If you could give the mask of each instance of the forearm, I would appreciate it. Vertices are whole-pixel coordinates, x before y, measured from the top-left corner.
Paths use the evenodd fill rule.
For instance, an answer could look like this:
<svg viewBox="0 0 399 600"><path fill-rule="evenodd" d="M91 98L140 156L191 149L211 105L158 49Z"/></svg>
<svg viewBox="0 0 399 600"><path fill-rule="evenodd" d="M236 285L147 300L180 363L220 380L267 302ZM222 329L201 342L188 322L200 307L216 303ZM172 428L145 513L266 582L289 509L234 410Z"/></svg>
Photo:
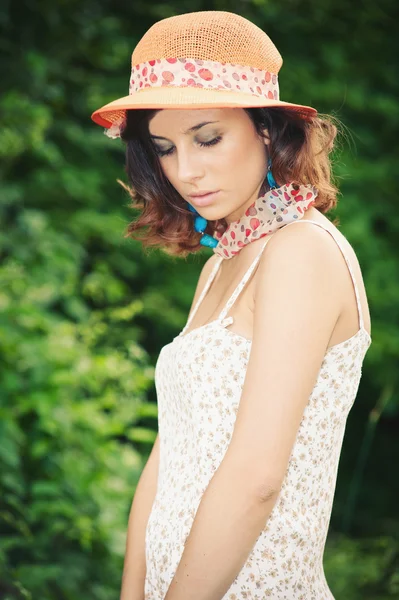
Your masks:
<svg viewBox="0 0 399 600"><path fill-rule="evenodd" d="M233 470L222 462L206 490L200 503L178 567L164 600L220 600L231 585L246 561L261 532L264 528L279 494L273 490L270 494L265 494L263 498L244 484L245 478L233 476Z"/></svg>
<svg viewBox="0 0 399 600"><path fill-rule="evenodd" d="M155 457L150 457L142 473L137 486L129 515L124 564L120 600L144 600L144 585L146 573L145 544L145 533L149 517L156 493L158 469L158 465L156 460L150 460Z"/></svg>

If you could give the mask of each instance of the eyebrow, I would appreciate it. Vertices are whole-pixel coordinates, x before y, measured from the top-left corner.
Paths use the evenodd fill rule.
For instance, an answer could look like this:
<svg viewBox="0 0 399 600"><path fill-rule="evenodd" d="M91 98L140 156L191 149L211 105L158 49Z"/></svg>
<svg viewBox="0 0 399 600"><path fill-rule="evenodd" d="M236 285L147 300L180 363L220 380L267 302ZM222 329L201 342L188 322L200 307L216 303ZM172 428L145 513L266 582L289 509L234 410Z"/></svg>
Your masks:
<svg viewBox="0 0 399 600"><path fill-rule="evenodd" d="M186 135L193 132L198 130L208 124L217 123L220 121L208 121L206 122L202 122L198 124L193 126L187 130L182 133ZM152 135L150 133L150 137L154 139L164 139L170 141L168 138L164 138L166 137Z"/></svg>

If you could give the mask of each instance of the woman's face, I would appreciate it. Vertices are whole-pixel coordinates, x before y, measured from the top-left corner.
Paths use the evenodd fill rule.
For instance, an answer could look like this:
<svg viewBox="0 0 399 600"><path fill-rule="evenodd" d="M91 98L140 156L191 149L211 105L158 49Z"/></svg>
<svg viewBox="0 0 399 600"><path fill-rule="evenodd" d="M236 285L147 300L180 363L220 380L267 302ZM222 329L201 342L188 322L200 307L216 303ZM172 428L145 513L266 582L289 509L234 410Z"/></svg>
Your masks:
<svg viewBox="0 0 399 600"><path fill-rule="evenodd" d="M166 177L183 199L190 203L198 212L208 220L226 219L228 223L239 219L245 211L258 197L267 172L267 147L269 138L265 129L266 139L260 138L250 117L243 108L216 108L212 109L181 110L169 109L161 110L152 117L149 124L149 132L156 149L162 169ZM216 191L206 206L199 206L200 199L192 198L190 194Z"/></svg>

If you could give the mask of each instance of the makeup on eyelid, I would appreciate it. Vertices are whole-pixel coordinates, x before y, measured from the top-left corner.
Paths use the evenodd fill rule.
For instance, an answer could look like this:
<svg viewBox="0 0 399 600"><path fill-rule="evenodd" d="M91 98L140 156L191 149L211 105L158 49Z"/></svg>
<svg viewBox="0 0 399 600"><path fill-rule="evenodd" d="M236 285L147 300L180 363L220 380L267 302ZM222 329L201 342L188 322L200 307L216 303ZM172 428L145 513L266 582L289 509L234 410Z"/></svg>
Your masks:
<svg viewBox="0 0 399 600"><path fill-rule="evenodd" d="M202 142L198 140L198 144L202 147L210 147L215 145L221 141L222 137L223 136L218 136L208 141ZM156 154L161 157L164 156L172 154L173 147L166 150L164 150L156 148L155 149Z"/></svg>

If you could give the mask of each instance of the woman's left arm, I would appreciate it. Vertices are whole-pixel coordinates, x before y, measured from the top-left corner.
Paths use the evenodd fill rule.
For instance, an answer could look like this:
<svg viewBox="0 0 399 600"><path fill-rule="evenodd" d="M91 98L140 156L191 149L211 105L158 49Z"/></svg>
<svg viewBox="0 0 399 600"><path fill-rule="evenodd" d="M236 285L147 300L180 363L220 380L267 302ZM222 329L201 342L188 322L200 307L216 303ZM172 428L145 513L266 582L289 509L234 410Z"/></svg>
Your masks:
<svg viewBox="0 0 399 600"><path fill-rule="evenodd" d="M194 519L181 559L164 600L221 600L242 568L264 527L277 500L304 411L315 383L333 330L342 308L337 264L339 251L335 242L326 231L314 226L301 225L280 229L268 243L259 263L255 296L254 330L250 356L231 442L223 459L203 495Z"/></svg>

